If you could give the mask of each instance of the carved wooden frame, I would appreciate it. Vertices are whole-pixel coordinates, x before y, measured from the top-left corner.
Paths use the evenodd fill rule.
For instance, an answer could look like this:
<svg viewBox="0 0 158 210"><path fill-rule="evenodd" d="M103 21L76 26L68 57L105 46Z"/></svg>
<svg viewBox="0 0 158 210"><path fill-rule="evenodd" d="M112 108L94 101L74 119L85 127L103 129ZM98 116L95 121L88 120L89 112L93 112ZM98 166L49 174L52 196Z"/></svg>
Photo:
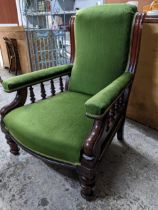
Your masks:
<svg viewBox="0 0 158 210"><path fill-rule="evenodd" d="M95 183L96 169L100 160L106 149L107 149L116 133L119 140L123 140L123 130L127 106L129 95L131 89L132 81L131 81L115 100L107 109L103 115L99 117L95 117L91 118L94 120L93 126L89 135L85 141L81 149L81 153L80 157L81 165L77 166L54 160L48 158L33 152L17 142L13 137L7 130L3 121L4 116L9 112L16 108L24 105L26 101L28 90L30 93L30 99L32 103L35 103L35 97L32 85L21 89L17 91L17 94L13 102L6 106L1 109L1 126L2 130L5 134L7 142L10 146L10 152L15 155L19 155L19 149L18 145L25 150L36 157L48 163L61 165L62 166L75 169L78 172L81 185L81 195L88 200L92 199ZM139 52L141 35L142 25L144 18L144 14L137 13L134 20L132 36L131 43L131 48L129 57L128 68L129 71L134 74L137 65ZM74 29L75 17L72 17L70 21L70 28L71 50L71 62L73 63L75 56L75 44ZM59 78L60 87L60 91L62 92L67 89L68 85L66 83L65 89L62 80L62 76L66 75L65 73L60 75L53 77L49 79L51 84L51 92L53 97L55 94L54 83L54 79ZM42 99L46 99L46 94L43 82L39 82L41 85L41 95ZM70 77L70 73L66 74Z"/></svg>
<svg viewBox="0 0 158 210"><path fill-rule="evenodd" d="M128 100L133 80L131 81L115 100L106 110L104 114L98 118L99 117L94 117L94 123L91 132L88 137L84 143L82 150L81 157L80 175L81 189L81 195L88 200L92 198L94 188L95 184L95 175L97 164L110 144L116 132L118 140L123 140L123 133L125 117L127 108ZM145 15L144 13L137 13L134 20L132 33L131 40L131 46L127 68L129 72L135 74L136 67L137 67L139 51L140 47L141 35L142 28ZM74 29L75 17L72 17L70 21L70 26L71 36L71 61L73 62L75 55L75 44Z"/></svg>

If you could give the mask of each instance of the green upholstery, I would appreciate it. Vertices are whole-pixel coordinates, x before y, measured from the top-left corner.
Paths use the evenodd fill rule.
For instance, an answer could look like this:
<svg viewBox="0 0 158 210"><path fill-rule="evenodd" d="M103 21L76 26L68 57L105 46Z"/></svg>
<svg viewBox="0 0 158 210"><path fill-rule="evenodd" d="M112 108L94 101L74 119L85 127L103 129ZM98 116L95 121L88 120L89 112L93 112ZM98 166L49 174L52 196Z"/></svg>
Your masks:
<svg viewBox="0 0 158 210"><path fill-rule="evenodd" d="M111 5L107 5L94 7L81 10L77 14L75 25L75 46L76 52L74 65L65 65L51 68L12 78L2 83L5 91L9 92L50 79L55 76L71 72L71 77L69 85L69 91L57 95L41 101L15 109L8 113L4 118L5 127L14 138L23 146L33 151L46 157L75 165L80 165L80 154L84 141L87 137L92 127L93 120L86 117L85 112L89 116L99 116L103 114L107 108L132 79L133 75L125 71L129 52L131 27L134 15L136 11L136 7L125 4L115 4Z"/></svg>
<svg viewBox="0 0 158 210"><path fill-rule="evenodd" d="M86 109L86 114L91 117L94 116L98 116L102 115L105 111L111 104L121 92L129 83L132 80L133 76L134 75L129 72L124 72L120 77L115 80L109 85L92 97L85 103Z"/></svg>
<svg viewBox="0 0 158 210"><path fill-rule="evenodd" d="M5 91L8 92L12 92L26 86L34 84L38 82L42 82L42 81L46 80L63 73L71 72L72 66L73 65L60 65L62 66L52 67L45 69L33 72L18 76L14 77L11 78L4 81L3 81L2 85L3 85Z"/></svg>
<svg viewBox="0 0 158 210"><path fill-rule="evenodd" d="M20 143L26 147L44 156L58 160L76 165L80 164L80 152L82 145L88 134L92 125L92 120L88 119L85 115L85 107L84 103L88 100L90 96L72 92L64 92L48 99L38 102L34 104L27 105L16 109L7 114L4 120L6 127L15 139Z"/></svg>
<svg viewBox="0 0 158 210"><path fill-rule="evenodd" d="M129 50L130 42L130 37L132 22L136 11L136 7L131 5L125 4L105 4L104 6L100 6L88 8L79 11L76 16L75 25L75 61L73 66L70 84L69 89L73 91L94 95L105 87L118 77L124 72L126 68Z"/></svg>

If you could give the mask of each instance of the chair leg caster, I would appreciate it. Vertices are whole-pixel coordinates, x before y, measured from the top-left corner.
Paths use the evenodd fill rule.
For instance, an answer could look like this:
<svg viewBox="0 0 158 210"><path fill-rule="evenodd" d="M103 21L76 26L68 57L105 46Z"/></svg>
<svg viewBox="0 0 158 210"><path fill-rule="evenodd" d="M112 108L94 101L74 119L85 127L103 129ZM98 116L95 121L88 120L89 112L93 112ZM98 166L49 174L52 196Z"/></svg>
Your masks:
<svg viewBox="0 0 158 210"><path fill-rule="evenodd" d="M19 155L20 153L19 152L20 150L17 144L12 140L10 136L7 135L6 137L7 141L7 143L10 147L10 153L12 153L14 155Z"/></svg>
<svg viewBox="0 0 158 210"><path fill-rule="evenodd" d="M80 179L81 189L81 196L88 201L92 201L94 197L94 190L95 182L95 178L91 179L90 179L86 177L82 176Z"/></svg>

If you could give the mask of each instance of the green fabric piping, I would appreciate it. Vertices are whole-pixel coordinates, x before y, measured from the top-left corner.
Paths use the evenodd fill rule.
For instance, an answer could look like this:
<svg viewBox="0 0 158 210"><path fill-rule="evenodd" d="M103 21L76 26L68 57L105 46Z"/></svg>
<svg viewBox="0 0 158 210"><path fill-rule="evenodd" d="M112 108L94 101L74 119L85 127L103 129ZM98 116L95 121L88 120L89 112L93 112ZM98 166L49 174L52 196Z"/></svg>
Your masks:
<svg viewBox="0 0 158 210"><path fill-rule="evenodd" d="M81 163L79 162L75 162L77 163L73 162L72 162L65 160L50 156L43 153L38 152L37 150L33 150L33 149L28 147L25 145L20 141L16 138L15 138L18 143L19 141L19 145L20 144L25 148L31 151L36 153L37 154L50 159L62 162L62 163L66 163L77 166L81 165ZM14 134L13 136L12 132L9 133L14 137Z"/></svg>

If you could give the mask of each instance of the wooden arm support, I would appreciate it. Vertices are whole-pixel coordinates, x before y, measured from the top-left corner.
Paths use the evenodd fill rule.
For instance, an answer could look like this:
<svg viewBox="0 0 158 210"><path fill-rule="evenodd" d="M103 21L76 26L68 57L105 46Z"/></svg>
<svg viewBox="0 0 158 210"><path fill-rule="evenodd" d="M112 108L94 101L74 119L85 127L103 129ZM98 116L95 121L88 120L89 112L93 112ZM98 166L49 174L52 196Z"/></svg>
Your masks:
<svg viewBox="0 0 158 210"><path fill-rule="evenodd" d="M95 144L100 138L101 135L103 130L103 121L99 120L94 120L93 128L92 128L91 132L85 142L83 147L84 153L84 154L88 156L92 156L94 155L93 153L93 149Z"/></svg>
<svg viewBox="0 0 158 210"><path fill-rule="evenodd" d="M120 118L120 116L125 114L127 106L127 102L128 100L130 87L129 86L125 88L121 93L114 101L106 110L103 117L99 119L92 118L94 119L94 122L93 127L89 135L84 144L83 149L85 155L88 156L95 156L96 152L95 151L98 146L97 144L100 142L101 144L108 136L110 132L112 132ZM101 146L100 144L99 148Z"/></svg>
<svg viewBox="0 0 158 210"><path fill-rule="evenodd" d="M109 106L101 117L93 117L94 121L93 127L90 133L83 146L83 155L82 155L84 160L90 160L97 159L98 156L101 156L101 154L106 147L109 143L111 138L116 132L119 127L116 126L120 124L122 120L124 120L127 107L127 104L130 91L131 87L130 83L129 86L125 88L112 104ZM133 30L132 33L132 40L130 53L129 62L127 68L129 72L134 73L136 69L137 65L141 38L142 25L145 15L146 14L141 13L137 13L135 17ZM72 19L72 27L74 27L74 19ZM121 119L121 113L123 117ZM73 41L73 37L72 35L72 39ZM110 135L110 140L109 138Z"/></svg>
<svg viewBox="0 0 158 210"><path fill-rule="evenodd" d="M34 87L32 86L39 85L40 85L41 93L41 98L42 100L47 98L46 90L45 87L44 82L39 82L33 85L28 85L25 87L18 90L17 91L15 99L8 105L4 106L0 111L2 118L3 119L5 115L14 109L24 105L26 101L28 94L30 97L30 99L31 103L35 103L36 101L34 90ZM67 74L64 73L57 76L52 77L51 79L47 80L47 83L48 81L50 86L51 92L51 96L57 95L56 94L56 92L62 92L66 90L67 90L68 86L68 84L67 86L68 81L64 82L66 83L64 84L62 76L67 76L69 77L71 75ZM56 87L55 88L55 84L54 80L58 83L58 87ZM57 88L60 90L56 91Z"/></svg>
<svg viewBox="0 0 158 210"><path fill-rule="evenodd" d="M27 88L23 88L25 89L18 90L15 98L10 104L5 106L0 110L0 115L1 113L2 119L3 119L5 115L11 111L16 108L24 105L26 101L27 95Z"/></svg>

